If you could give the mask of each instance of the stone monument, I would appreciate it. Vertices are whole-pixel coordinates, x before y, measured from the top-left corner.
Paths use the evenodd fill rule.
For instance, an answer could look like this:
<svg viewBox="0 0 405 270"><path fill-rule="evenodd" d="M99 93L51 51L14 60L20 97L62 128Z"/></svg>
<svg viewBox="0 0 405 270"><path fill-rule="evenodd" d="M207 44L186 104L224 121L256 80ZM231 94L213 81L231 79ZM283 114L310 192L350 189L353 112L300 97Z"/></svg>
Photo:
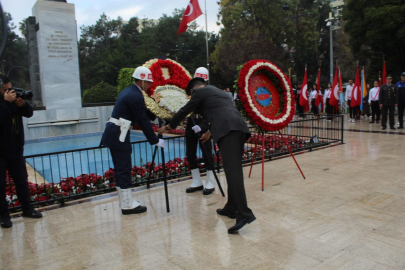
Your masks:
<svg viewBox="0 0 405 270"><path fill-rule="evenodd" d="M33 100L34 110L34 116L24 121L26 140L67 135L100 132L104 130L105 124L111 114L113 106L82 107L81 94L77 34L77 28L74 5L63 0L37 0L32 10L33 16L29 18L27 27L28 35L29 62L30 68L31 84L35 96Z"/></svg>
<svg viewBox="0 0 405 270"><path fill-rule="evenodd" d="M63 108L81 108L81 96L77 36L77 29L74 4L70 4L62 1L52 1L38 0L33 7L33 14L39 27L37 31L37 41L39 60L40 78L43 103L47 110Z"/></svg>

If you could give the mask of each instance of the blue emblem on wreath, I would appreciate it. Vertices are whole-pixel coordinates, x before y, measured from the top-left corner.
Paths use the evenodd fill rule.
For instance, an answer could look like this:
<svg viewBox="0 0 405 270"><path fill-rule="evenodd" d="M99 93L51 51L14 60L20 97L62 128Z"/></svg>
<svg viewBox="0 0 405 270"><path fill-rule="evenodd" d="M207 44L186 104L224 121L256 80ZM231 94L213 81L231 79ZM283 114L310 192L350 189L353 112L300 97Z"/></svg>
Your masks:
<svg viewBox="0 0 405 270"><path fill-rule="evenodd" d="M261 87L256 90L255 95L257 101L260 105L264 107L267 107L271 104L272 98L271 94L266 88L262 87Z"/></svg>

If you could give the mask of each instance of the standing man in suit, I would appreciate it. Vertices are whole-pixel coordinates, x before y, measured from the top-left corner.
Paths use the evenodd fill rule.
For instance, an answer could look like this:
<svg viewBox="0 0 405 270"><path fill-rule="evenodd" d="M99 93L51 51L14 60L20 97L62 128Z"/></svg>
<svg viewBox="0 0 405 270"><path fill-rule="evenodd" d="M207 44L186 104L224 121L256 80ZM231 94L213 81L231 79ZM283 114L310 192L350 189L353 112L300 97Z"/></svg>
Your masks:
<svg viewBox="0 0 405 270"><path fill-rule="evenodd" d="M232 219L236 218L236 224L227 230L230 234L238 232L243 227L256 219L251 209L248 208L244 184L242 165L242 157L244 149L244 143L250 136L250 131L245 121L225 92L211 85L205 86L204 80L200 78L194 78L189 83L187 87L192 93L190 101L175 114L169 125L162 127L158 132L165 132L176 127L188 114L197 110L210 125L209 130L200 138L204 142L212 136L214 143L218 144L221 154L228 186L228 201L222 209L217 209L217 213Z"/></svg>
<svg viewBox="0 0 405 270"><path fill-rule="evenodd" d="M389 110L389 119L390 129L396 130L395 129L394 114L395 114L394 110L398 105L398 89L396 85L392 84L392 76L388 75L386 78L387 84L382 85L380 91L379 96L379 100L380 108L382 108L382 130L386 130L387 126L387 114Z"/></svg>
<svg viewBox="0 0 405 270"><path fill-rule="evenodd" d="M131 173L132 165L131 160L132 148L130 142L130 131L133 125L139 125L151 145L155 145L164 148L164 140L158 138L154 132L150 121L146 113L145 103L142 92L148 89L153 81L151 71L145 67L138 67L133 74L136 83L129 86L120 93L111 115L107 123L102 138L101 144L109 148L110 150L114 166L114 173L116 185L119 195L121 211L123 215L136 214L146 212L147 208L141 204L132 197L132 188Z"/></svg>
<svg viewBox="0 0 405 270"><path fill-rule="evenodd" d="M186 189L186 193L193 193L197 191L203 190L203 195L210 195L215 189L215 177L213 173L214 167L214 161L212 155L212 141L210 139L203 143L198 137L197 133L202 132L202 135L208 131L209 125L207 121L196 111L191 116L187 118L187 122L185 134L186 146L186 154L192 176L192 182L190 187ZM197 146L200 145L201 150L204 144L206 150L209 155L205 156L205 151L202 152L207 172L206 179L207 177L205 188L204 188L198 166L196 152L197 154ZM194 78L200 77L205 81L209 80L208 70L203 67L199 67L195 72ZM191 94L191 89L187 89L186 93L190 96Z"/></svg>
<svg viewBox="0 0 405 270"><path fill-rule="evenodd" d="M405 106L405 73L404 71L401 75L401 79L396 85L398 89L398 113L398 119L399 125L398 129L403 129L403 117Z"/></svg>

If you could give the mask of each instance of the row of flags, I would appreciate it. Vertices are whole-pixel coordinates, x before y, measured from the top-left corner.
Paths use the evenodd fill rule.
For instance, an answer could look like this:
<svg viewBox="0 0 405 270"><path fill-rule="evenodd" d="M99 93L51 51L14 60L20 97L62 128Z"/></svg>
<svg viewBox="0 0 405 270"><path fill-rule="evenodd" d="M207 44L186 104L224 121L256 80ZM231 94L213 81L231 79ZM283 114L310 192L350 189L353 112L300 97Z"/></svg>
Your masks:
<svg viewBox="0 0 405 270"><path fill-rule="evenodd" d="M363 100L368 94L364 66L360 77L359 69L358 65L356 71L356 76L354 85L352 93L350 106L355 107L360 106L361 111L363 108ZM336 108L339 104L339 92L343 92L343 88L341 72L339 67L336 67L335 72L334 78L332 86L332 92L330 96L329 104ZM307 75L307 68L305 68L305 73L302 85L300 98L298 103L304 108L304 112L308 112L309 110L308 90ZM320 93L320 87L321 69L319 67L316 82L318 94L315 101L315 106L319 107L318 106L323 103L323 99ZM386 65L384 60L383 67L382 77L379 78L379 86L386 83ZM291 74L289 74L289 82L291 86Z"/></svg>

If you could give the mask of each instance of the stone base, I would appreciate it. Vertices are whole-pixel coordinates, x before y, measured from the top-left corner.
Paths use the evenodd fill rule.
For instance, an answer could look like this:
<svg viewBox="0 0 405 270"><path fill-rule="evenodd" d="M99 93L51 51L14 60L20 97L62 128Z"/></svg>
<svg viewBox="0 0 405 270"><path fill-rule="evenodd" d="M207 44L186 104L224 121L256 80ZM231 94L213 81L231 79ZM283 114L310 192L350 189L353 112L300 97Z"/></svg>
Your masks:
<svg viewBox="0 0 405 270"><path fill-rule="evenodd" d="M55 109L40 111L34 111L34 116L28 119L24 117L24 123L25 139L28 140L51 137L89 133L100 132L104 131L105 125L112 112L114 106L102 106L100 107L91 107L76 109Z"/></svg>

